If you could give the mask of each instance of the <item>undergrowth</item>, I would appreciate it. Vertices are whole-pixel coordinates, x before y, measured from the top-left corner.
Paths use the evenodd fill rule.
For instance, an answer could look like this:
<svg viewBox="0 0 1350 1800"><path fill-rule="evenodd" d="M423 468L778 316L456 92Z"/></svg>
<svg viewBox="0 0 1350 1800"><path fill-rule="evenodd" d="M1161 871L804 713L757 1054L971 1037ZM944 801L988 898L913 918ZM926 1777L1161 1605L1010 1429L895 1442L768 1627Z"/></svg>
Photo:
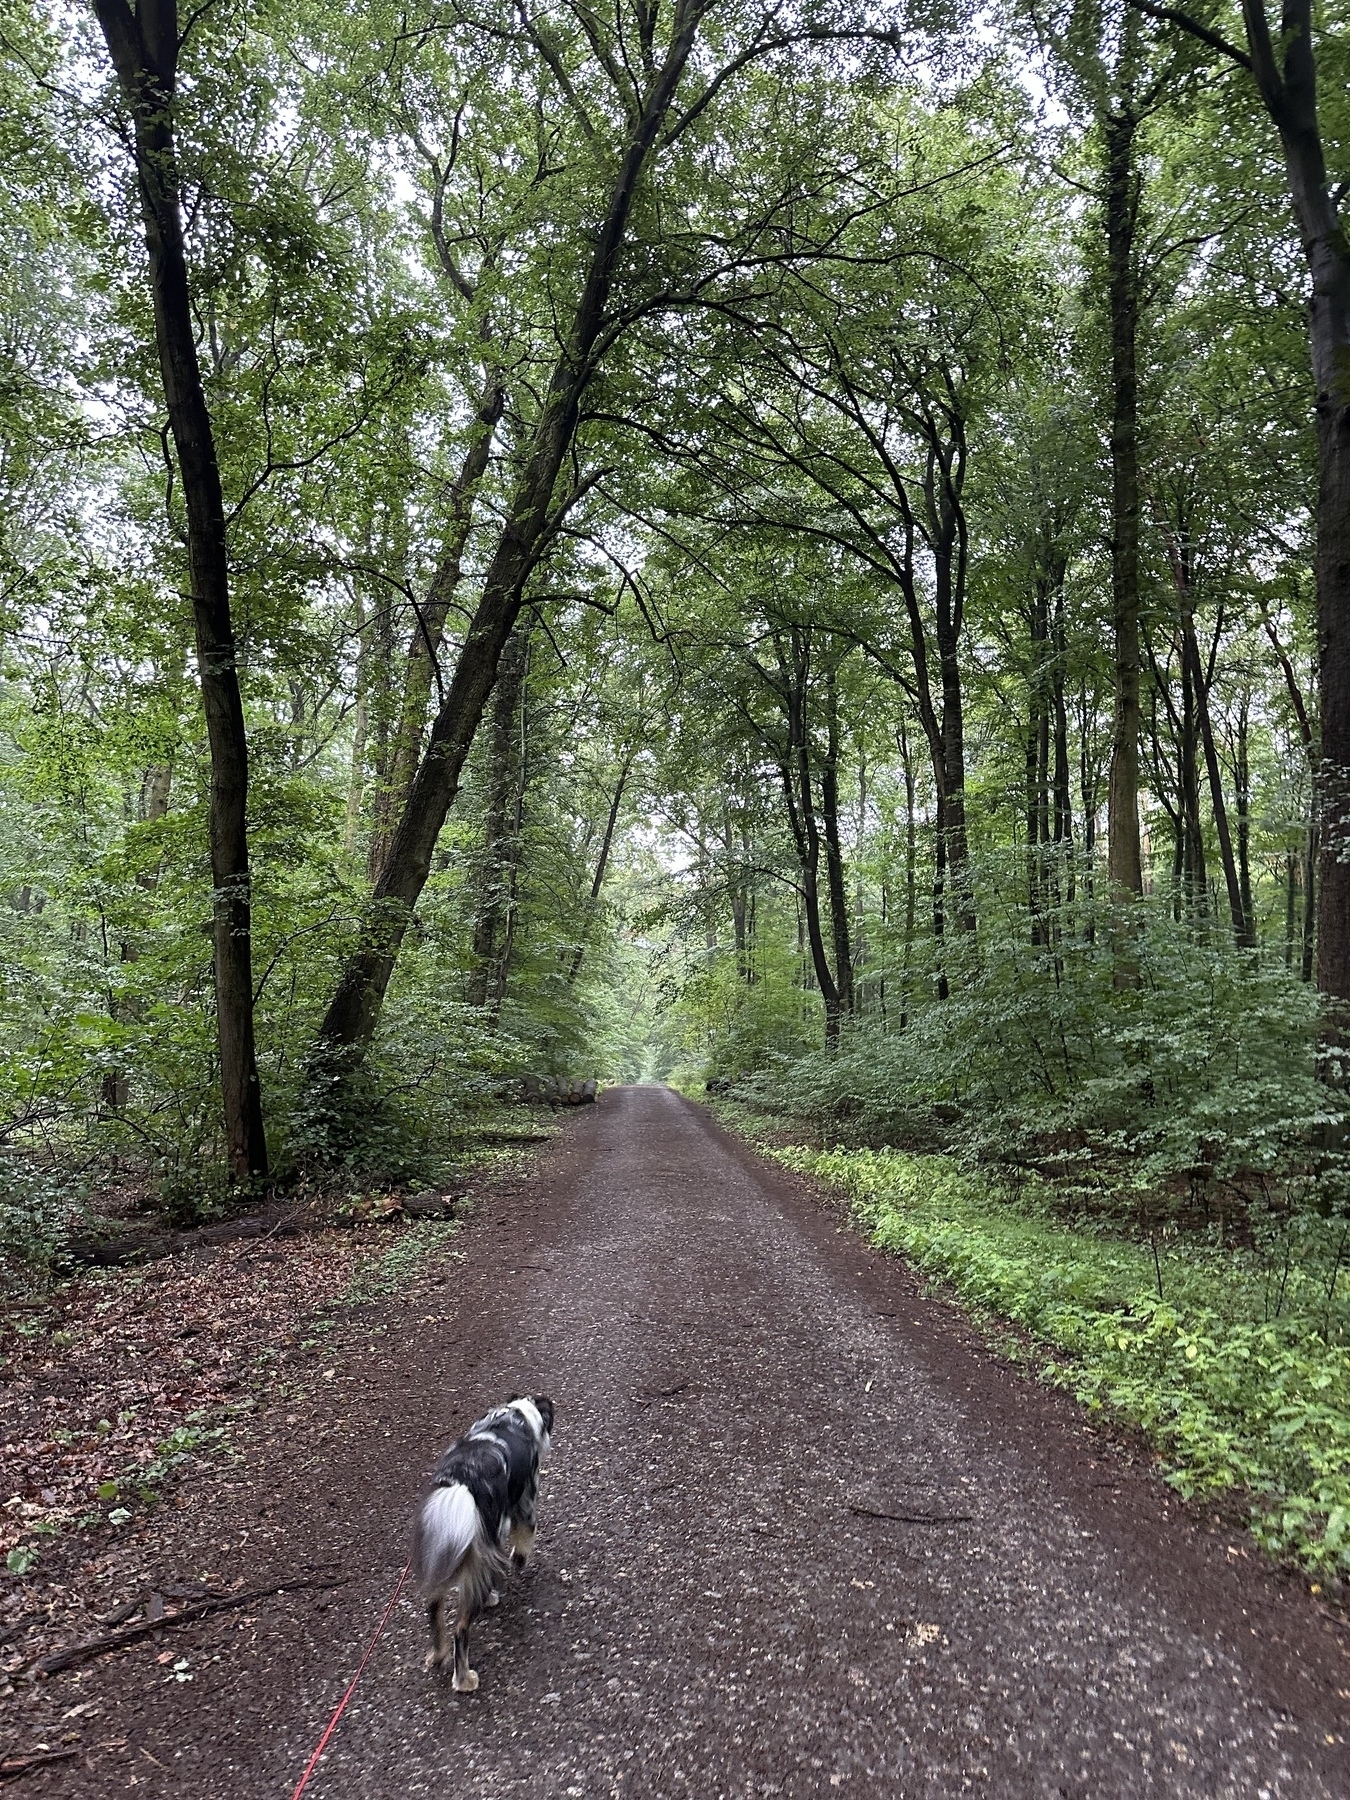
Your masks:
<svg viewBox="0 0 1350 1800"><path fill-rule="evenodd" d="M377 1258L360 1266L352 1276L338 1301L338 1305L358 1305L389 1298L401 1293L408 1282L416 1276L430 1259L444 1248L458 1231L457 1222L427 1221L398 1228L394 1243Z"/></svg>
<svg viewBox="0 0 1350 1800"><path fill-rule="evenodd" d="M843 1190L876 1244L901 1253L922 1272L949 1284L973 1307L1015 1323L1053 1351L1040 1372L1089 1407L1141 1428L1163 1453L1169 1482L1187 1497L1244 1489L1250 1497L1252 1531L1264 1548L1324 1575L1350 1575L1350 1306L1340 1293L1346 1226L1336 1219L1301 1220L1301 1238L1275 1266L1267 1255L1186 1244L1184 1256L1061 1224L1051 1212L1048 1194L1029 1184L1011 1199L949 1158L890 1150L829 1151L763 1146L777 1160Z"/></svg>

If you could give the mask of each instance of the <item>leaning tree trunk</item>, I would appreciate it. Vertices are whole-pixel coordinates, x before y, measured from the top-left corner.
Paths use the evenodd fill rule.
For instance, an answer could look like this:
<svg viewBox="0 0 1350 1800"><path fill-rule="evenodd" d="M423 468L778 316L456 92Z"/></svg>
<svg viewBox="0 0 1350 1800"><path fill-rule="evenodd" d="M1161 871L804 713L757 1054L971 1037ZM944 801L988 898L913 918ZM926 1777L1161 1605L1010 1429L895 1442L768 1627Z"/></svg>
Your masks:
<svg viewBox="0 0 1350 1800"><path fill-rule="evenodd" d="M360 941L343 972L320 1028L315 1065L338 1075L361 1055L374 1032L400 946L429 873L437 839L458 790L463 767L496 677L499 659L522 606L524 586L545 550L556 516L553 499L559 472L575 435L582 396L590 378L638 182L684 73L702 14L695 8L683 8L663 65L655 70L617 166L605 215L596 233L587 273L538 417L528 438L521 471L464 641L363 920Z"/></svg>
<svg viewBox="0 0 1350 1800"><path fill-rule="evenodd" d="M246 829L248 755L229 596L224 502L212 426L201 378L183 234L173 121L179 40L175 0L141 0L134 15L124 0L95 0L95 8L133 125L133 143L162 385L186 508L191 593L198 669L210 751L209 835L213 884L214 970L222 1100L228 1162L235 1179L267 1174L267 1150L254 1042L251 960L251 891Z"/></svg>
<svg viewBox="0 0 1350 1800"><path fill-rule="evenodd" d="M371 881L377 880L389 852L394 826L408 797L421 752L430 700L439 670L439 659L449 610L461 580L463 559L472 524L475 498L490 458L493 437L505 406L505 390L495 371L489 373L478 402L467 448L451 490L449 527L425 598L418 608L408 643L403 688L389 748L387 772L377 795L369 858Z"/></svg>

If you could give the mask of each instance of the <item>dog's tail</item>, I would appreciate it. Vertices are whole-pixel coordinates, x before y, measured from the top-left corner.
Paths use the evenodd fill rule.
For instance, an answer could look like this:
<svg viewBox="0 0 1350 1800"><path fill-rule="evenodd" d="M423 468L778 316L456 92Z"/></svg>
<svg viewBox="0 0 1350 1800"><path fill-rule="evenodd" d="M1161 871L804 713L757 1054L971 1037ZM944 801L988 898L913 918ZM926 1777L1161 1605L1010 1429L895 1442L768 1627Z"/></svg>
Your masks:
<svg viewBox="0 0 1350 1800"><path fill-rule="evenodd" d="M433 1489L421 1509L414 1549L414 1564L421 1587L430 1595L455 1586L460 1592L460 1610L471 1615L479 1612L494 1584L504 1572L505 1560L501 1549L488 1540L478 1508L468 1488L459 1482Z"/></svg>

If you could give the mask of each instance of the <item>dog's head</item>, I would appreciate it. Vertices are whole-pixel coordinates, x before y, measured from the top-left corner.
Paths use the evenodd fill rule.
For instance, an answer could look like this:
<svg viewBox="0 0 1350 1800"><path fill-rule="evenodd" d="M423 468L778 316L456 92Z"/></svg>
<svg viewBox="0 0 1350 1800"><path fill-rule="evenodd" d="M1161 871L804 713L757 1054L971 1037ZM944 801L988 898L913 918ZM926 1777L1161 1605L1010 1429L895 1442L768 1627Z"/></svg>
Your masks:
<svg viewBox="0 0 1350 1800"><path fill-rule="evenodd" d="M554 1419L554 1408L551 1399L543 1395L529 1396L513 1396L508 1403L517 1410L530 1426L538 1441L541 1462L546 1458L551 1446L551 1435Z"/></svg>

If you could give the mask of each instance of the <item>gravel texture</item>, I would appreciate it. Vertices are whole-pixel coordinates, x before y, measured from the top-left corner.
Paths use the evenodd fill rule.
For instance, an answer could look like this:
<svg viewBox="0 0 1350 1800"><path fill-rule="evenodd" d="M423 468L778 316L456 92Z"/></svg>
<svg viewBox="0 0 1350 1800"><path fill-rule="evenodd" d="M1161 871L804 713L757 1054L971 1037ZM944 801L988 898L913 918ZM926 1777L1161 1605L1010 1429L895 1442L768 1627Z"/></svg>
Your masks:
<svg viewBox="0 0 1350 1800"><path fill-rule="evenodd" d="M195 1679L175 1682L151 1642L96 1670L79 1691L101 1694L103 1739L71 1763L25 1777L23 1791L74 1797L126 1791L240 1800L289 1794L398 1578L419 1485L444 1442L487 1405L517 1390L549 1392L557 1405L555 1453L541 1490L539 1555L472 1640L480 1692L462 1697L423 1671L424 1622L413 1597L402 1600L307 1794L317 1800L791 1796L1332 1796L1350 1795L1350 1632L1297 1581L1266 1569L1238 1532L1197 1521L1139 1461L1089 1429L1074 1406L994 1359L949 1305L926 1296L902 1264L869 1250L805 1184L763 1166L697 1108L662 1089L611 1091L543 1154L528 1181L481 1206L442 1269L382 1317L388 1333L356 1345L301 1421L258 1447L246 1481L217 1488L198 1552L253 1584L333 1562L348 1583L171 1634Z"/></svg>

